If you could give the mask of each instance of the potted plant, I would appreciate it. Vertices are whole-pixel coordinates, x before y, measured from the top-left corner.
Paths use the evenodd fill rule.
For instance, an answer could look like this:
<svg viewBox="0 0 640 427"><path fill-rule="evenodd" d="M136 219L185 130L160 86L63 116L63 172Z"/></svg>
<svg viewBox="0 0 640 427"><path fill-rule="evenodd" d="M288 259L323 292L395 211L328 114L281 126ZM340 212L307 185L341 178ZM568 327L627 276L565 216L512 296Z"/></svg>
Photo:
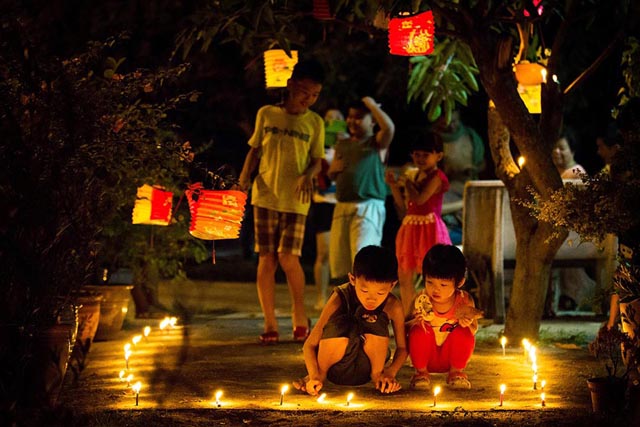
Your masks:
<svg viewBox="0 0 640 427"><path fill-rule="evenodd" d="M625 397L628 381L629 372L634 363L624 363L624 354L633 348L633 343L629 336L616 326L609 328L605 324L599 330L594 341L589 344L589 352L602 362L607 376L602 376L589 378L587 382L591 395L593 411L597 413L620 413L624 409Z"/></svg>
<svg viewBox="0 0 640 427"><path fill-rule="evenodd" d="M179 187L187 176L188 167L182 158L182 144L171 123L170 111L178 104L188 100L193 94L171 96L175 84L187 67L181 66L164 70L129 70L119 73L123 60L112 58L126 38L115 38L102 42L93 42L81 51L56 51L47 40L50 30L40 16L17 7L0 17L0 97L5 101L0 119L3 127L3 144L0 155L3 166L0 176L0 201L4 207L0 238L5 308L0 314L0 406L2 415L10 414L7 422L13 423L21 407L54 406L66 369L75 335L76 308L74 292L93 281L96 260L104 246L103 232L124 207L132 205L136 187L146 182ZM52 384L34 379L37 361L55 364L57 380ZM33 393L32 386L36 383L44 384L43 392Z"/></svg>

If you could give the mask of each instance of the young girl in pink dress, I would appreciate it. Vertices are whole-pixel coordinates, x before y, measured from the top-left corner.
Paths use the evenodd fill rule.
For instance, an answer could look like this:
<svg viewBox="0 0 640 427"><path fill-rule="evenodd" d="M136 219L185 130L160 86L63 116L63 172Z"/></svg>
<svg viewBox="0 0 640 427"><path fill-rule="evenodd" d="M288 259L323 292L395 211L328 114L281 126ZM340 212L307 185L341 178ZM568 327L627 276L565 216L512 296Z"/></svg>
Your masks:
<svg viewBox="0 0 640 427"><path fill-rule="evenodd" d="M438 167L438 163L443 157L443 144L441 139L437 134L428 133L413 145L411 155L415 168L407 173L403 193L400 182L390 170L386 175L386 181L392 192L394 201L400 210L406 212L396 236L396 252L399 268L398 272L401 298L404 310L406 316L412 313L410 307L414 297L414 275L422 273L422 262L425 255L432 246L439 243L446 244L451 244L449 234L441 215L444 193L449 189L449 183L447 177Z"/></svg>

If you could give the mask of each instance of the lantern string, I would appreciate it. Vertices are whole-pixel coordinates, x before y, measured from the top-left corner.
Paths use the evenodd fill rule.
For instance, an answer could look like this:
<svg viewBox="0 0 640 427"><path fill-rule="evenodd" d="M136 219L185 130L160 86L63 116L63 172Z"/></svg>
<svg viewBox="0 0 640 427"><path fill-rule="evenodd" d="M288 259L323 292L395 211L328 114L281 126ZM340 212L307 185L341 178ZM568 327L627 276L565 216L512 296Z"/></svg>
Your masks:
<svg viewBox="0 0 640 427"><path fill-rule="evenodd" d="M212 240L212 264L216 265L216 257L215 244L215 240Z"/></svg>

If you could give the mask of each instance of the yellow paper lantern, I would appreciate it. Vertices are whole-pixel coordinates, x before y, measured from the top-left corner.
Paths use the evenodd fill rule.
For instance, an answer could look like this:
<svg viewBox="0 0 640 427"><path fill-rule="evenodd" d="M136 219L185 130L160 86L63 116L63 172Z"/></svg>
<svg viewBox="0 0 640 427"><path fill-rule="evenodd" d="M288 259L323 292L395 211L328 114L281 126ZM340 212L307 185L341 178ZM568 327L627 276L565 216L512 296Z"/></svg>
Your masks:
<svg viewBox="0 0 640 427"><path fill-rule="evenodd" d="M155 187L145 184L138 188L132 216L132 224L146 224L166 226L170 223L171 213L173 193L165 190L161 187Z"/></svg>
<svg viewBox="0 0 640 427"><path fill-rule="evenodd" d="M238 238L245 207L247 195L243 192L232 190L205 190L200 182L190 186L186 193L191 215L190 234L197 238L205 240L231 239Z"/></svg>
<svg viewBox="0 0 640 427"><path fill-rule="evenodd" d="M528 110L532 114L541 114L541 84L533 85L528 85L518 84L518 92L520 96Z"/></svg>
<svg viewBox="0 0 640 427"><path fill-rule="evenodd" d="M266 81L266 88L278 88L287 86L287 82L293 72L293 68L298 61L298 51L292 50L290 58L283 49L273 49L264 52L265 77Z"/></svg>

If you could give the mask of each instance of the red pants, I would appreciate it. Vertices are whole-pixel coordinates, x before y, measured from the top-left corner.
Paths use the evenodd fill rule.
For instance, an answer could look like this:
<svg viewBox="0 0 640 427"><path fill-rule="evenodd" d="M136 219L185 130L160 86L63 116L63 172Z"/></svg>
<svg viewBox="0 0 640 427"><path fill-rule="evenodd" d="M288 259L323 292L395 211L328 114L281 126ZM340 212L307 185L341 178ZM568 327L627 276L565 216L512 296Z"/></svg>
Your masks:
<svg viewBox="0 0 640 427"><path fill-rule="evenodd" d="M468 327L456 327L445 340L441 346L436 346L435 335L432 329L427 324L426 332L420 324L415 324L411 328L408 334L408 347L410 356L414 367L418 370L423 370L426 368L428 372L440 373L448 372L452 369L457 370L461 370L465 368L473 352L475 345L475 337Z"/></svg>

